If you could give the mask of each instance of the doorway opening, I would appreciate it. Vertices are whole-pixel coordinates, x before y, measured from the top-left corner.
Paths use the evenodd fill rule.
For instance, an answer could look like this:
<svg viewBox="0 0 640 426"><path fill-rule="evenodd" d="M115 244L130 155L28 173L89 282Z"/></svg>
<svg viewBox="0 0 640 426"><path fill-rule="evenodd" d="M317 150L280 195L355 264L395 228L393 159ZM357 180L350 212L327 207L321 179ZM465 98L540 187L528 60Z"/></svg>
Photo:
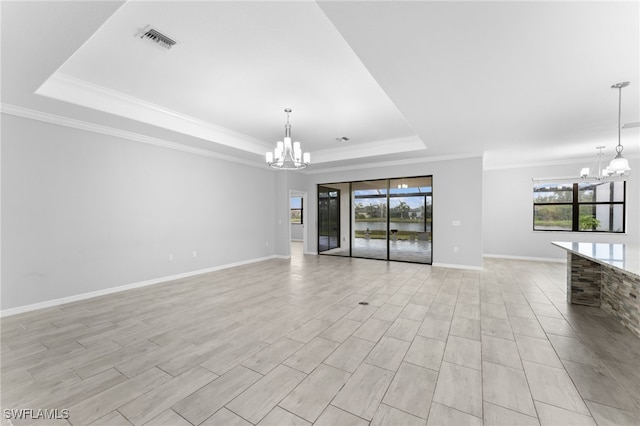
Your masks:
<svg viewBox="0 0 640 426"><path fill-rule="evenodd" d="M294 255L301 256L308 251L306 231L307 215L307 202L306 204L307 195L306 191L290 190L289 195L290 221L290 254L293 258Z"/></svg>

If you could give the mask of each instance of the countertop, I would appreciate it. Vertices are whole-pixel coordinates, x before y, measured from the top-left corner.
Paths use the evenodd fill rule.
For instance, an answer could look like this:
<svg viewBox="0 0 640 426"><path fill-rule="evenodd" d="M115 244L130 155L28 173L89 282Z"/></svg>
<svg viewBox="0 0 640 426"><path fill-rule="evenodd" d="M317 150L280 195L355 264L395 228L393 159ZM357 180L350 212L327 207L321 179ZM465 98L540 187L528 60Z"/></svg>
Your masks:
<svg viewBox="0 0 640 426"><path fill-rule="evenodd" d="M620 269L639 278L640 278L640 248L636 246L632 246L616 243L600 243L578 242L561 242L555 241L551 243L556 246L603 265Z"/></svg>

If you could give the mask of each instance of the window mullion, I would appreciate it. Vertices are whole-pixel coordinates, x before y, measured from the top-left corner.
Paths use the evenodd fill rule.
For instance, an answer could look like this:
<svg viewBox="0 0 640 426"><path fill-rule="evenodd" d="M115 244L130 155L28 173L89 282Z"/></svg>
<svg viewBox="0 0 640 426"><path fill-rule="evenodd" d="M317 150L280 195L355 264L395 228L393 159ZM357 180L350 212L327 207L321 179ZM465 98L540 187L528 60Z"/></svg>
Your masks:
<svg viewBox="0 0 640 426"><path fill-rule="evenodd" d="M572 213L572 231L579 231L579 196L578 183L573 183L573 195L572 206L573 204Z"/></svg>

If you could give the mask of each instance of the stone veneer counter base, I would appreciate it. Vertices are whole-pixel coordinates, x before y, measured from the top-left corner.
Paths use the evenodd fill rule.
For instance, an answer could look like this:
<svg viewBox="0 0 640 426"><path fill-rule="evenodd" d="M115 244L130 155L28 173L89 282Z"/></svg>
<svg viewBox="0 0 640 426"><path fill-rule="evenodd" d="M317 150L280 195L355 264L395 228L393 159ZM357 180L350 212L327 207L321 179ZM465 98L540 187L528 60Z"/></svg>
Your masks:
<svg viewBox="0 0 640 426"><path fill-rule="evenodd" d="M551 242L556 246L567 250L567 299L569 303L600 307L605 311L616 317L628 328L640 337L640 250L636 247L632 247L622 244L571 242Z"/></svg>

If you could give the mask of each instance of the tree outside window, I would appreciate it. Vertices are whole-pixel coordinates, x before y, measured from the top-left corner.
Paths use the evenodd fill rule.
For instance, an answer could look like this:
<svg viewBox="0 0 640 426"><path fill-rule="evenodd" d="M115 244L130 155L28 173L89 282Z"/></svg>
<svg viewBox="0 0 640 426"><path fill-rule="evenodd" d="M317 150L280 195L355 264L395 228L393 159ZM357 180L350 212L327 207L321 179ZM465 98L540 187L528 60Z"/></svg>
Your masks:
<svg viewBox="0 0 640 426"><path fill-rule="evenodd" d="M290 197L290 224L303 224L303 197Z"/></svg>
<svg viewBox="0 0 640 426"><path fill-rule="evenodd" d="M542 183L534 184L533 191L533 213L534 220L533 229L537 231L605 232L614 233L625 233L625 203L626 181L598 181L596 182L555 183Z"/></svg>

